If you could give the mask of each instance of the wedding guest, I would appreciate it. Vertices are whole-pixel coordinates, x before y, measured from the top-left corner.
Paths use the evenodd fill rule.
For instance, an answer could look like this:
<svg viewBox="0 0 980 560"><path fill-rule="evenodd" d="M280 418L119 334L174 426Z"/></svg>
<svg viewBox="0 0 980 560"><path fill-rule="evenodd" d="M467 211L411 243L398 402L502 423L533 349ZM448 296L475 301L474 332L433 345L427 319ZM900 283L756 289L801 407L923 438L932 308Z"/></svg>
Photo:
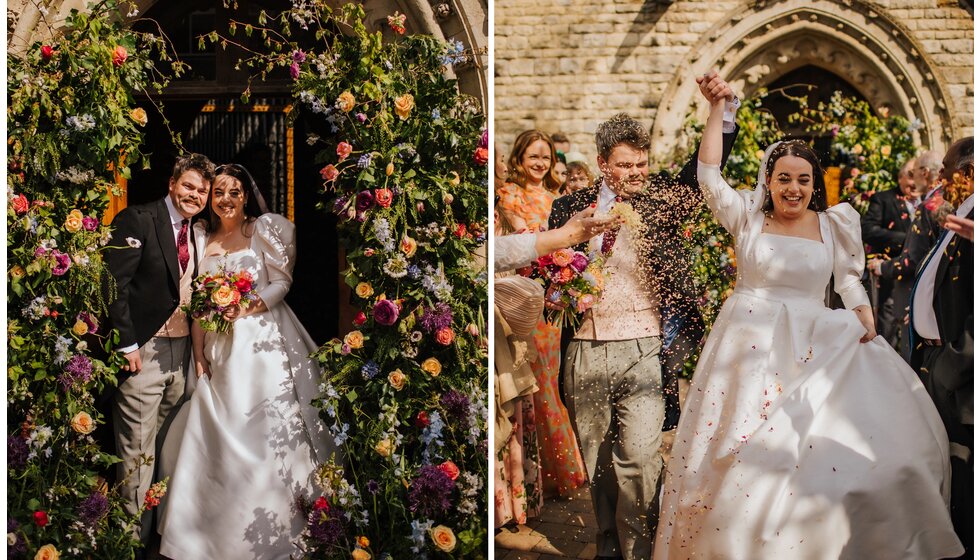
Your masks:
<svg viewBox="0 0 980 560"><path fill-rule="evenodd" d="M566 194L571 194L592 185L595 181L595 177L588 165L584 162L580 161L569 162L567 167Z"/></svg>
<svg viewBox="0 0 980 560"><path fill-rule="evenodd" d="M562 154L568 154L571 150L571 144L567 135L560 132L558 132L551 135L552 142L556 151Z"/></svg>
<svg viewBox="0 0 980 560"><path fill-rule="evenodd" d="M197 384L192 396L175 418L161 451L161 470L171 477L168 494L163 503L159 530L162 538L160 553L168 558L289 558L295 554L295 544L308 523L297 503L311 503L320 492L313 481L317 466L330 460L336 449L311 401L318 396L322 371L310 355L317 347L284 300L291 285L296 255L295 226L283 216L269 213L253 178L241 165L220 166L209 201L209 220L194 225L200 272L212 275L249 273L256 298L245 307L229 306L223 317L233 323L227 332L204 332L200 319L193 321L192 334Z"/></svg>
<svg viewBox="0 0 980 560"><path fill-rule="evenodd" d="M195 269L194 239L189 220L204 209L214 174L214 166L204 155L193 154L176 160L170 179L167 196L151 203L126 208L112 220L114 247L106 252L106 263L116 283L117 297L108 305L111 327L119 330L119 350L126 359L112 403L113 424L117 454L121 460L118 466L119 493L124 498L127 515L135 516L143 504L144 497L152 482L155 465L141 458L156 456L156 439L174 408L182 400L191 350L189 321L179 306L189 302ZM151 534L151 512L147 510L134 530L145 544Z"/></svg>
<svg viewBox="0 0 980 560"><path fill-rule="evenodd" d="M924 257L935 243L941 232L941 221L937 222L934 212L942 201L941 185L943 163L942 156L936 151L927 151L920 155L916 160L913 178L917 195L925 195L912 218L912 222L906 234L901 253L889 259L871 258L867 264L868 271L879 277L894 282L892 294L893 306L897 321L907 326L909 298L913 287L915 274ZM901 355L910 360L912 349L909 345L907 332L900 332L899 341Z"/></svg>
<svg viewBox="0 0 980 560"><path fill-rule="evenodd" d="M500 189L506 184L508 175L507 158L507 153L495 142L494 147L495 155L494 178L494 194L496 196Z"/></svg>
<svg viewBox="0 0 980 560"><path fill-rule="evenodd" d="M974 203L972 137L968 144L956 143L944 160L944 175L951 178L944 186L944 198L957 210L946 218L946 231L925 259L917 278L911 301L911 318L913 361L918 367L925 386L942 418L950 443L952 480L950 509L955 530L967 550L962 558L973 558L973 449L974 356L973 349L974 270L972 232ZM959 173L959 177L952 178L953 171Z"/></svg>
<svg viewBox="0 0 980 560"><path fill-rule="evenodd" d="M495 371L495 497L495 528L512 522L524 525L529 518L537 515L542 505L541 481L534 423L532 394L538 389L530 365L532 357L528 350L527 340L536 326L544 306L543 289L536 281L519 276L508 276L494 281L495 321L494 365ZM494 238L494 267L500 272L526 265L538 257L584 241L619 224L618 219L612 216L593 218L594 208L588 208L575 216L563 227L535 234L529 233L498 236Z"/></svg>
<svg viewBox="0 0 980 560"><path fill-rule="evenodd" d="M556 194L559 196L566 194L567 169L564 154L560 152L556 152L555 173L559 181L559 185Z"/></svg>
<svg viewBox="0 0 980 560"><path fill-rule="evenodd" d="M693 157L675 178L665 174L649 178L650 137L645 127L623 112L600 124L595 132L597 159L603 182L556 200L549 222L553 229L564 225L572 214L594 203L599 213L610 213L619 199L636 213L636 222L591 239L585 249L605 254L606 283L598 303L586 312L564 355L564 392L585 459L598 529L596 536L597 558L649 559L657 520L662 432L674 428L679 410L676 375L703 333L703 323L695 303L696 296L680 231L681 224L699 209L703 200L697 187ZM663 351L666 323L682 325L669 351ZM735 134L726 134L726 150L730 150Z"/></svg>
<svg viewBox="0 0 980 560"><path fill-rule="evenodd" d="M541 319L534 334L534 344L539 358L531 367L540 390L534 394L534 407L545 492L566 495L585 482L584 468L567 412L558 395L557 380L559 364L560 327ZM554 171L555 153L550 136L538 130L529 130L520 134L515 141L509 160L512 180L499 191L500 197L497 207L503 223L511 232L540 232L548 229L548 220L559 182Z"/></svg>
<svg viewBox="0 0 980 560"><path fill-rule="evenodd" d="M871 253L886 258L898 256L901 252L907 232L919 201L914 184L915 160L914 157L901 166L897 179L898 187L873 194L869 202L869 208L861 220L862 238ZM880 334L894 347L898 344L899 333L903 322L901 316L896 317L892 294L895 283L893 278L877 278L876 325Z"/></svg>
<svg viewBox="0 0 980 560"><path fill-rule="evenodd" d="M712 103L699 152L698 177L713 215L735 240L739 271L734 292L724 303L699 358L672 449L653 558L755 559L760 558L910 558L934 560L964 553L945 508L950 489L948 443L939 416L914 373L885 341L876 335L868 297L860 281L865 264L857 211L844 202L828 209L823 173L814 150L798 139L774 144L764 152L755 191L734 190L721 175L723 102ZM846 309L831 310L824 305L825 290L832 277ZM698 79L700 86L716 92L724 84L714 72Z"/></svg>

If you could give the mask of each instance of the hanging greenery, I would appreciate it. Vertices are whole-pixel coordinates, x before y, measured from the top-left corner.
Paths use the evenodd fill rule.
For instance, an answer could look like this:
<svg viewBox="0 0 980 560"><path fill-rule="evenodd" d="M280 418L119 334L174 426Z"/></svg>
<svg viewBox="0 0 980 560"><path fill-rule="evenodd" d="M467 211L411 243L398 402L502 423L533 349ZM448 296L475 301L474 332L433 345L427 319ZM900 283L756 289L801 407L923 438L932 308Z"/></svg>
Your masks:
<svg viewBox="0 0 980 560"><path fill-rule="evenodd" d="M318 406L344 456L342 462L322 465L318 474L323 496L305 506L309 525L300 548L306 558L471 558L483 556L487 541L487 382L486 315L488 283L485 260L481 253L487 230L487 136L479 101L460 93L448 70L473 58L458 42L445 43L429 36L405 36L405 16L396 12L387 18L393 41L366 27L363 7L349 3L336 12L320 2L305 2L279 14L261 13L255 22L232 21L228 35L210 34L201 40L244 49L248 53L238 64L259 78L288 72L301 117L324 123L330 134L306 139L318 147L322 189L320 207L339 216L339 234L348 258L344 277L358 312L349 333L322 346L317 355L325 371ZM264 48L260 53L239 36L261 37Z"/></svg>
<svg viewBox="0 0 980 560"><path fill-rule="evenodd" d="M154 59L177 75L184 67L171 59L161 38L124 28L118 3L106 0L84 12L73 11L46 43L36 42L23 54L8 54L7 328L8 336L7 371L7 537L9 558L128 558L139 544L131 532L136 519L126 516L117 492L103 484L98 474L119 460L101 449L91 434L104 420L96 409L95 395L115 385L120 359L111 352L118 338L99 323L106 310L104 287L112 284L102 257L104 247L127 242L113 239L102 221L117 174L129 178L130 166L146 164L140 147L148 113L135 106L134 95L164 87L168 77L159 73Z"/></svg>

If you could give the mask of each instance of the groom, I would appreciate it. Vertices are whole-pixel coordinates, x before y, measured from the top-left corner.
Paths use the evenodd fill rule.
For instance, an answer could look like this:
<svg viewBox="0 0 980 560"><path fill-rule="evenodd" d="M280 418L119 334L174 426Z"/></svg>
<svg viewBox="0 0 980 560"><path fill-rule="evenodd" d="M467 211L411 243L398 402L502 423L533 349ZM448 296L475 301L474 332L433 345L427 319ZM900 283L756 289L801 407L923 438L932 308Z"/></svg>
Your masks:
<svg viewBox="0 0 980 560"><path fill-rule="evenodd" d="M603 177L598 184L554 201L548 229L561 227L571 215L593 204L597 213L608 213L618 199L630 205L639 215L646 231L632 235L624 228L597 237L578 249L602 251L607 257L604 269L607 276L602 298L585 316L565 354L564 391L590 480L593 505L599 528L596 558L650 559L658 511L657 495L663 462L659 452L663 430L674 429L680 411L676 375L699 342L705 328L696 305L696 293L687 264L691 259L684 249L679 230L682 223L700 209L703 199L696 177L697 150L676 178L663 173L648 181L649 135L639 122L622 113L599 125L596 134L597 161ZM710 101L735 98L726 83L722 89L700 92ZM730 116L724 143L724 160L730 151L735 137L734 115Z"/></svg>
<svg viewBox="0 0 980 560"><path fill-rule="evenodd" d="M204 209L215 171L214 166L205 156L193 154L177 160L170 179L168 195L157 201L124 209L113 220L113 249L106 252L106 261L117 288L116 299L109 305L109 321L119 332L119 350L126 360L112 404L112 412L117 455L123 460L119 465L120 493L126 501L126 512L132 516L137 513L152 482L155 467L140 458L156 456L155 441L166 418L183 396L187 364L190 356L189 320L179 307L189 301L195 265L194 248L190 219ZM144 513L139 530L144 543L150 535L150 516Z"/></svg>

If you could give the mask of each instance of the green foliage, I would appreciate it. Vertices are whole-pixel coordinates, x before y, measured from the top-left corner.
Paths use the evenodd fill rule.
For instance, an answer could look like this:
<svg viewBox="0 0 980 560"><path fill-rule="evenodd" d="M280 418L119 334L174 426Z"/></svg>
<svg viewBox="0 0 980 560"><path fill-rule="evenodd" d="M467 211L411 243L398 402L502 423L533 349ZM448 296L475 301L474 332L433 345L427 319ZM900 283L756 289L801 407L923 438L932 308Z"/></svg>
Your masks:
<svg viewBox="0 0 980 560"><path fill-rule="evenodd" d="M265 52L250 51L238 64L260 78L289 69L300 111L310 120L320 120L331 131L327 137L311 136L307 141L322 148L315 161L322 164L323 191L319 206L340 216L339 234L348 258L343 280L353 289L359 315L352 332L323 346L317 354L325 370L322 396L317 402L330 431L346 452L344 465L323 464L319 478L331 511L338 508L348 514L340 540L324 541L311 533L305 540L305 558L345 558L368 551L376 558L479 557L486 546L487 476L487 271L481 249L487 234L487 145L479 102L460 93L454 80L446 78L446 67L467 57L458 43L448 45L429 36L410 36L384 42L381 33L368 31L361 6L349 4L335 12L318 2L275 15L262 13L256 23L234 22L228 36L205 36L201 41L248 48L234 41L243 31L265 39ZM421 481L438 464L449 473L458 467L447 509L419 507ZM430 529L450 529L457 540L450 552L438 547ZM311 505L311 526L324 517ZM463 412L454 403L469 402ZM392 28L399 34L396 15Z"/></svg>
<svg viewBox="0 0 980 560"><path fill-rule="evenodd" d="M160 38L127 30L121 24L116 1L108 0L84 13L73 11L48 44L34 43L24 55L8 54L8 204L7 208L8 404L8 530L17 541L9 548L33 557L39 548L50 543L64 556L116 559L130 557L138 542L131 536L133 519L126 516L116 492L108 490L108 511L97 519L83 521L81 503L100 491L97 474L119 460L102 451L89 433L102 419L95 409L95 394L115 384L119 358L110 352L117 340L99 321L106 311L105 287L113 287L101 254L112 236L100 220L107 207L116 172L128 177L130 164L144 164L140 129L147 117L143 109L134 110L134 94L166 82L154 69L153 56L167 60Z"/></svg>

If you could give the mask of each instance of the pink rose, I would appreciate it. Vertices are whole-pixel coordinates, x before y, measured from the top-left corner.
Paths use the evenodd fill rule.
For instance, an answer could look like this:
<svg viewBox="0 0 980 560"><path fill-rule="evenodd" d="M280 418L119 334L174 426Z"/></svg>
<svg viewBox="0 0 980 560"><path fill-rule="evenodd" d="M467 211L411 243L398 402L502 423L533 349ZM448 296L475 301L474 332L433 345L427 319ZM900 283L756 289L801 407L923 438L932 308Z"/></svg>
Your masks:
<svg viewBox="0 0 980 560"><path fill-rule="evenodd" d="M585 270L588 265L588 258L584 254L580 252L576 252L574 256L570 265L573 269L580 273Z"/></svg>
<svg viewBox="0 0 980 560"><path fill-rule="evenodd" d="M363 311L359 311L352 322L356 325L354 326L359 326L365 323L367 319L365 314Z"/></svg>
<svg viewBox="0 0 980 560"><path fill-rule="evenodd" d="M348 157L352 151L352 147L348 142L341 141L337 146L336 152L338 156L340 161L342 161Z"/></svg>
<svg viewBox="0 0 980 560"><path fill-rule="evenodd" d="M126 61L128 57L127 51L124 46L118 45L113 51L112 58L112 62L114 66L119 67L123 65Z"/></svg>
<svg viewBox="0 0 980 560"><path fill-rule="evenodd" d="M561 249L552 253L552 259L554 264L561 267L569 266L573 261L575 254L571 249Z"/></svg>
<svg viewBox="0 0 980 560"><path fill-rule="evenodd" d="M390 207L393 199L393 193L390 189L385 188L381 189L374 189L374 197L375 201L378 206L386 208Z"/></svg>
<svg viewBox="0 0 980 560"><path fill-rule="evenodd" d="M390 300L384 299L377 302L373 309L373 314L375 321L379 324L386 326L394 325L397 321L399 316L399 310L396 304Z"/></svg>
<svg viewBox="0 0 980 560"><path fill-rule="evenodd" d="M29 204L27 198L22 194L20 194L12 200L12 206L16 214L20 215L26 213L29 209Z"/></svg>
<svg viewBox="0 0 980 560"><path fill-rule="evenodd" d="M454 331L449 327L444 327L435 332L435 338L436 342L444 346L450 345L453 341L455 337Z"/></svg>
<svg viewBox="0 0 980 560"><path fill-rule="evenodd" d="M593 307L595 301L595 297L591 294L585 294L578 299L576 303L576 311L580 313L584 312Z"/></svg>

